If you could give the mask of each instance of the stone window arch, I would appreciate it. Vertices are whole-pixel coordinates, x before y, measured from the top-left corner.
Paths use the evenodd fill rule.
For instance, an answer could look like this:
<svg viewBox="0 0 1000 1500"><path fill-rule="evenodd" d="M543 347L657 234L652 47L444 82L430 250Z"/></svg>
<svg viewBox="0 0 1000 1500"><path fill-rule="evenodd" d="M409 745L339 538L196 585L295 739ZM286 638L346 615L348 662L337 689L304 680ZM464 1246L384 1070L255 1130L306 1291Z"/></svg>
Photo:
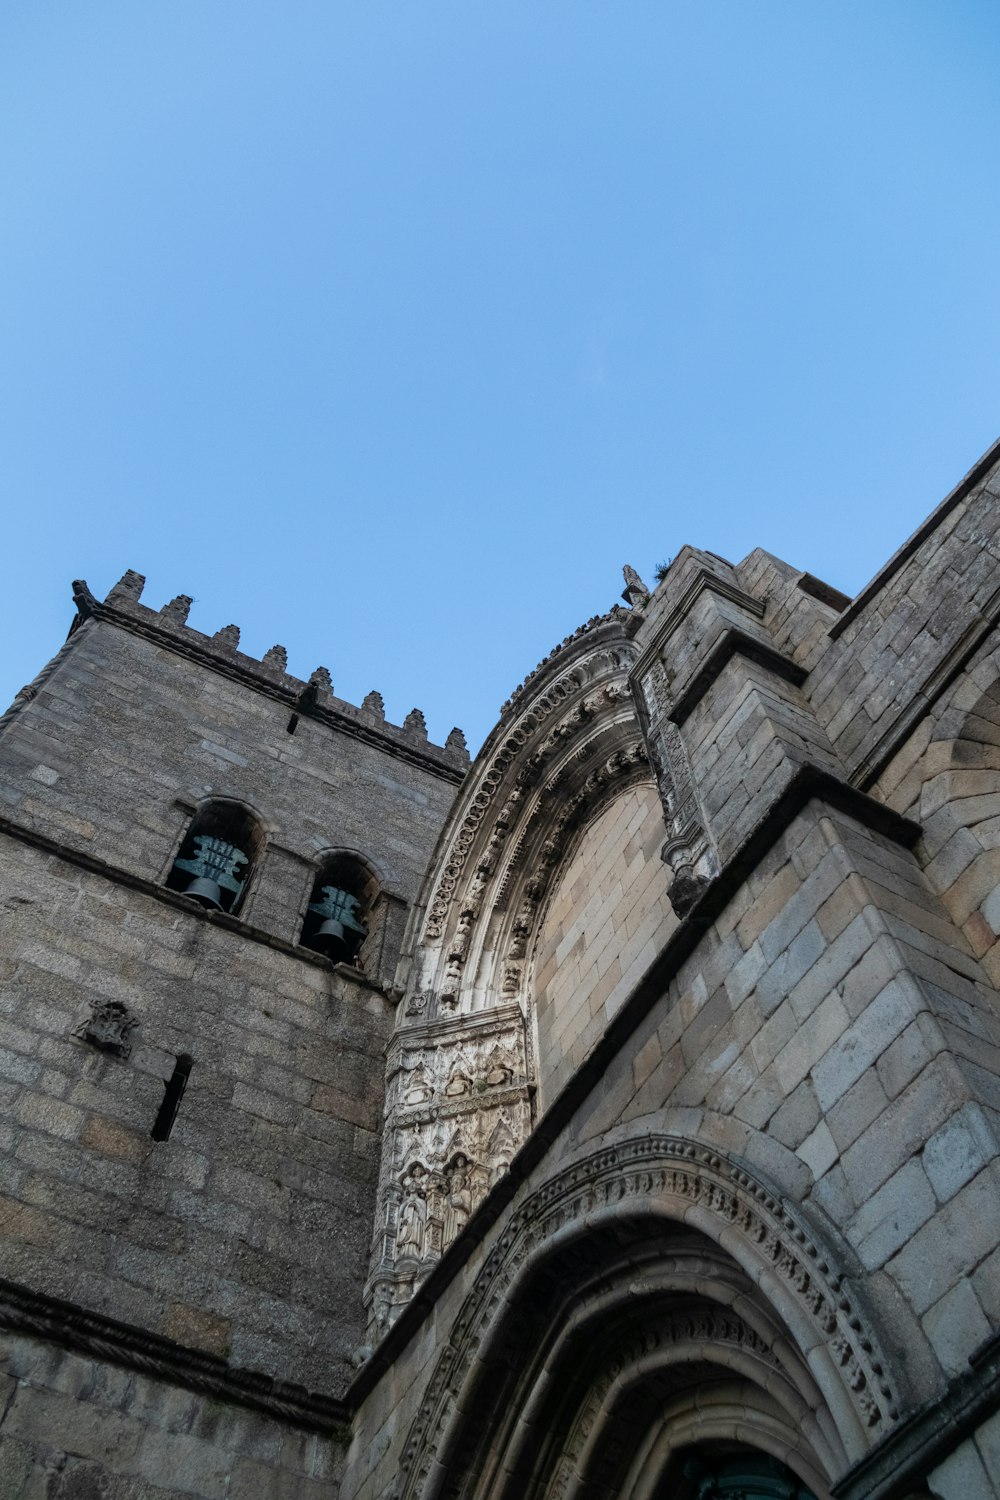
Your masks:
<svg viewBox="0 0 1000 1500"><path fill-rule="evenodd" d="M334 962L345 962L364 969L370 956L368 941L381 890L379 881L365 860L353 851L333 850L323 855L318 865L303 919L299 940L301 945L322 953Z"/></svg>
<svg viewBox="0 0 1000 1500"><path fill-rule="evenodd" d="M236 914L243 904L255 869L259 864L265 841L263 830L257 817L242 803L229 799L210 799L199 806L189 824L167 876L166 887L191 897L207 908Z"/></svg>

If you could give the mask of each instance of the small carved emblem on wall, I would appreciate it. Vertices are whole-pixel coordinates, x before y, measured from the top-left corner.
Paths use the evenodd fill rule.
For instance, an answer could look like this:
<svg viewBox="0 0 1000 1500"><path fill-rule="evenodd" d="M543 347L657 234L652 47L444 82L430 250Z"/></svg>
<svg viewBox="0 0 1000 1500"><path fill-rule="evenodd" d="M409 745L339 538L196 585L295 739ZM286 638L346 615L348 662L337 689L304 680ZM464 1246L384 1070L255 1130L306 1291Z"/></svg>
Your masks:
<svg viewBox="0 0 1000 1500"><path fill-rule="evenodd" d="M107 1000L94 1003L90 1016L73 1033L100 1050L122 1058L129 1057L133 1043L133 1033L139 1023L123 1001Z"/></svg>

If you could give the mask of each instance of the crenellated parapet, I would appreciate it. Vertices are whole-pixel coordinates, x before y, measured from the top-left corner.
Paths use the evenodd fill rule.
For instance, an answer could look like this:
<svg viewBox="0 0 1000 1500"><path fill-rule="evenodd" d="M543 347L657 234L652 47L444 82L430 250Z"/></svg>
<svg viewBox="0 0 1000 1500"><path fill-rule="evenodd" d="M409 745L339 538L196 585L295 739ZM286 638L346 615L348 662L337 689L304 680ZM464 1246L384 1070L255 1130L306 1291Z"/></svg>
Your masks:
<svg viewBox="0 0 1000 1500"><path fill-rule="evenodd" d="M234 677L260 692L287 701L293 713L304 714L362 739L377 739L381 746L457 780L469 766L469 754L461 731L453 728L444 746L429 742L424 714L414 707L399 726L386 721L381 694L372 691L359 707L336 696L328 668L319 665L305 682L288 673L286 647L274 644L259 660L240 650L240 628L231 623L208 635L188 625L191 596L178 595L156 610L142 603L144 576L130 569L111 589L103 602L96 599L83 579L73 582L73 596L77 611L70 634L88 619L103 619L144 636L223 675Z"/></svg>

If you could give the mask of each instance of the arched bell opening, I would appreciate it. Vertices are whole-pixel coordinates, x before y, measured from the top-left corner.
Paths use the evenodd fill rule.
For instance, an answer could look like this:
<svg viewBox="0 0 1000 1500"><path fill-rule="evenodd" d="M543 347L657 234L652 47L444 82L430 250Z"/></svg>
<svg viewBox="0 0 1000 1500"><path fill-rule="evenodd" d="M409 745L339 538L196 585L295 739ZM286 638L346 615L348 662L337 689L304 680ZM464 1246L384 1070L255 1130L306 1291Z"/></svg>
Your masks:
<svg viewBox="0 0 1000 1500"><path fill-rule="evenodd" d="M376 877L358 855L343 850L326 854L319 864L304 917L300 939L301 945L322 953L332 961L360 965L371 916L380 891Z"/></svg>
<svg viewBox="0 0 1000 1500"><path fill-rule="evenodd" d="M660 1220L623 1221L576 1238L553 1253L523 1281L495 1335L484 1342L475 1374L461 1397L456 1427L441 1459L444 1481L427 1492L448 1500L627 1500L657 1500L658 1474L631 1472L635 1457L672 1406L727 1407L733 1417L722 1433L728 1442L745 1441L754 1428L763 1451L780 1460L794 1449L800 1482L816 1479L815 1495L826 1500L828 1477L846 1466L843 1449L808 1366L781 1319L731 1257L703 1234ZM673 1441L660 1456L660 1473L678 1445Z"/></svg>
<svg viewBox="0 0 1000 1500"><path fill-rule="evenodd" d="M192 819L167 877L167 887L192 897L205 907L235 914L243 904L253 871L259 861L264 845L264 834L255 816L239 802L218 799L202 804Z"/></svg>

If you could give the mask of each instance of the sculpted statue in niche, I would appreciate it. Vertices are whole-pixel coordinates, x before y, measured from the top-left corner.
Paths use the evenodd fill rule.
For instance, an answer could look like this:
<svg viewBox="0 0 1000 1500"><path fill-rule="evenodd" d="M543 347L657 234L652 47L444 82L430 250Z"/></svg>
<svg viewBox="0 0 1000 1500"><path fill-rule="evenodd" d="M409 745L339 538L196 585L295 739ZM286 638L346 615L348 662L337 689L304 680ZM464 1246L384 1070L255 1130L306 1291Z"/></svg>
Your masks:
<svg viewBox="0 0 1000 1500"><path fill-rule="evenodd" d="M453 1011L457 1005L461 971L461 961L455 958L451 958L446 968L439 998L441 1007L446 1011Z"/></svg>
<svg viewBox="0 0 1000 1500"><path fill-rule="evenodd" d="M444 1217L443 1243L446 1248L454 1240L468 1221L472 1212L472 1198L469 1176L469 1160L463 1154L459 1154L453 1160L446 1172L447 1192Z"/></svg>
<svg viewBox="0 0 1000 1500"><path fill-rule="evenodd" d="M483 896L492 868L492 861L484 860L478 865L468 890L464 910L472 916L478 916L481 906Z"/></svg>
<svg viewBox="0 0 1000 1500"><path fill-rule="evenodd" d="M542 884L538 879L533 879L527 884L522 902L512 926L512 939L508 954L508 959L519 959L525 956L527 942L533 927L536 908L542 892Z"/></svg>
<svg viewBox="0 0 1000 1500"><path fill-rule="evenodd" d="M427 1210L426 1200L427 1188L427 1175L420 1163L415 1163L403 1179L402 1185L405 1196L399 1213L396 1244L397 1253L400 1257L408 1255L418 1259L423 1255Z"/></svg>
<svg viewBox="0 0 1000 1500"><path fill-rule="evenodd" d="M471 1077L463 1060L459 1059L452 1068L445 1089L445 1095L450 1098L460 1097L471 1092L473 1086Z"/></svg>
<svg viewBox="0 0 1000 1500"><path fill-rule="evenodd" d="M464 961L469 946L471 930L474 919L473 913L469 910L463 910L448 950L450 959Z"/></svg>
<svg viewBox="0 0 1000 1500"><path fill-rule="evenodd" d="M488 1161L492 1164L492 1181L496 1182L508 1171L510 1163L517 1149L518 1140L505 1110L500 1115L487 1143L486 1152Z"/></svg>
<svg viewBox="0 0 1000 1500"><path fill-rule="evenodd" d="M418 1065L408 1076L402 1094L401 1101L404 1105L413 1106L421 1104L430 1100L433 1094L433 1084L427 1072L422 1065Z"/></svg>
<svg viewBox="0 0 1000 1500"><path fill-rule="evenodd" d="M513 1069L507 1056L498 1047L494 1048L487 1060L484 1080L488 1088L505 1086L511 1082L513 1075Z"/></svg>

